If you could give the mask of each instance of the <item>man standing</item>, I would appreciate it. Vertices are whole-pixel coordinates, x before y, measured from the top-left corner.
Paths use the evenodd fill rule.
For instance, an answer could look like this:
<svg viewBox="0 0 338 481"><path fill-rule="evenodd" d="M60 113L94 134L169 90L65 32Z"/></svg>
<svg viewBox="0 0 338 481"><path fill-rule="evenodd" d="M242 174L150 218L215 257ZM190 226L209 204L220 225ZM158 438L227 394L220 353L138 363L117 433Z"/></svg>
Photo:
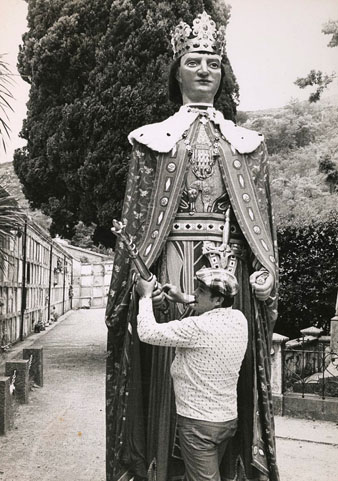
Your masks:
<svg viewBox="0 0 338 481"><path fill-rule="evenodd" d="M140 296L137 329L141 341L149 344L176 348L176 355L171 367L175 397L180 445L185 467L185 481L221 481L219 467L229 440L234 436L237 426L237 383L241 364L245 354L247 343L247 321L241 312L230 307L239 288L235 277L222 268L202 268L196 274L198 285L194 293L193 309L196 315L184 319L159 324L154 317L152 303L152 295L155 279L150 282L139 279L136 289ZM171 298L180 301L181 296L169 284Z"/></svg>
<svg viewBox="0 0 338 481"><path fill-rule="evenodd" d="M183 104L178 113L163 122L142 127L132 132L129 139L133 147L122 217L145 262L156 274L161 284L171 283L190 295L194 290L194 275L202 267L223 268L237 278L240 288L233 307L242 311L248 322L248 347L241 369L238 385L238 431L229 443L220 468L222 480L278 480L275 453L270 381L270 351L273 326L276 319L277 251L271 206L266 151L261 134L238 127L213 108L213 102L220 94L224 77L222 61L225 45L224 29L217 27L205 11L194 21L192 27L182 22L172 32L174 62L170 72L169 93L171 100ZM182 480L181 455L175 444L176 415L169 369L175 354L173 347L149 346L139 341L136 328L137 300L131 293L133 273L123 245L118 243L106 315L108 330L107 389L107 475L109 481L118 481L126 470L138 479L156 479L160 481ZM184 316L184 305L156 311L156 320L161 323ZM165 295L158 290L159 299Z"/></svg>

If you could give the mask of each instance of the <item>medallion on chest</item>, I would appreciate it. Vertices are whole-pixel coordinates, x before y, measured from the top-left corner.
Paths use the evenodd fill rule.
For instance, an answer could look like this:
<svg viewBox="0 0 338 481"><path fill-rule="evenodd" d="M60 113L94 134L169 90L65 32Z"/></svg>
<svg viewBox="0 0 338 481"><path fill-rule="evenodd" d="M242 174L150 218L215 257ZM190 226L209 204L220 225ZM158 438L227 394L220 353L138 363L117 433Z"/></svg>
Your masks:
<svg viewBox="0 0 338 481"><path fill-rule="evenodd" d="M188 153L190 166L187 176L184 196L189 205L190 212L211 212L216 199L225 194L225 189L220 172L218 160L220 156L220 135L212 127L206 115L201 115L197 121L197 126L194 126L194 133L189 140L187 133L184 133L186 149Z"/></svg>

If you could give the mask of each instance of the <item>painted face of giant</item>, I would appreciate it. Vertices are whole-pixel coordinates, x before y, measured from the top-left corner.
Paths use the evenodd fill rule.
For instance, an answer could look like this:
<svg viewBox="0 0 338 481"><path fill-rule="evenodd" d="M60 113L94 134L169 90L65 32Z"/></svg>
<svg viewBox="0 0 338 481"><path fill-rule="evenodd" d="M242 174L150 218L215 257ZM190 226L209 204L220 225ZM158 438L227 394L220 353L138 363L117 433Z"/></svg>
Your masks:
<svg viewBox="0 0 338 481"><path fill-rule="evenodd" d="M192 103L213 103L216 94L219 88L221 80L221 58L219 55L200 52L193 52L183 55L176 76L177 80L180 86L183 100L183 104Z"/></svg>

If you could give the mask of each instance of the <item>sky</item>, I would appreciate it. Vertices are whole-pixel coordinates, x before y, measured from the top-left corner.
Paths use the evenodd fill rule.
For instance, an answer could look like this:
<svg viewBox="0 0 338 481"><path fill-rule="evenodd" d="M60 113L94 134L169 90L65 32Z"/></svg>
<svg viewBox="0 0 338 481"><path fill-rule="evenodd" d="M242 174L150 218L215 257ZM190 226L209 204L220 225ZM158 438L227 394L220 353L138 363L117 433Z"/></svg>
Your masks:
<svg viewBox="0 0 338 481"><path fill-rule="evenodd" d="M338 47L334 48L326 47L332 37L321 32L323 24L330 20L338 20L338 0L225 0L227 4L232 5L231 17L227 30L227 52L233 69L240 87L240 110L255 110L265 108L281 107L289 102L291 98L308 99L309 89L300 89L293 83L297 78L306 76L311 69L320 70L329 73L338 72ZM324 96L338 95L338 78Z"/></svg>
<svg viewBox="0 0 338 481"><path fill-rule="evenodd" d="M11 138L6 140L6 154L0 146L0 162L7 162L12 160L14 151L17 148L23 146L26 142L18 136L22 126L22 122L26 115L26 103L28 99L29 89L29 85L21 79L16 69L17 57L22 35L27 29L26 14L27 16L27 3L23 0L0 0L0 54L4 54L1 59L7 62L10 69L13 75L11 90L14 97L10 102L14 112L8 111L9 120L7 122L11 129Z"/></svg>
<svg viewBox="0 0 338 481"><path fill-rule="evenodd" d="M338 48L326 47L331 37L321 32L323 24L329 20L338 20L338 0L225 0L225 4L232 5L231 17L227 30L227 52L240 88L240 101L239 110L253 110L277 107L281 107L286 104L293 98L304 100L308 98L309 91L300 89L294 85L295 78L306 76L311 69L322 70L327 73L338 72ZM15 113L9 113L9 122L11 129L11 139L7 141L7 154L0 150L0 162L11 161L15 149L25 144L18 136L25 116L29 87L18 75L16 68L17 56L22 35L27 28L26 23L27 5L24 0L0 0L0 54L6 54L2 59L7 61L14 76L12 90L15 99L11 103ZM338 95L338 78L323 97Z"/></svg>

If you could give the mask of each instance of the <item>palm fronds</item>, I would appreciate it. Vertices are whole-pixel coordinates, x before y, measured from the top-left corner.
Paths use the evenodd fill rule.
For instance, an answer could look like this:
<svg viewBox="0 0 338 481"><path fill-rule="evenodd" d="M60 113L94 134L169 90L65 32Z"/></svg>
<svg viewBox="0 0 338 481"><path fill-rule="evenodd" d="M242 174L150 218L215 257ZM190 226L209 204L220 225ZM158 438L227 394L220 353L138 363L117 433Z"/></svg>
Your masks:
<svg viewBox="0 0 338 481"><path fill-rule="evenodd" d="M0 185L0 271L4 272L5 264L7 257L6 249L8 240L14 237L23 224L24 215L17 203L15 199L4 189Z"/></svg>
<svg viewBox="0 0 338 481"><path fill-rule="evenodd" d="M8 118L7 111L9 110L14 111L10 104L9 100L14 98L9 88L12 84L11 76L11 72L6 62L2 60L3 55L0 54L0 137L4 150L6 151L5 137L9 138L11 130L7 122Z"/></svg>

